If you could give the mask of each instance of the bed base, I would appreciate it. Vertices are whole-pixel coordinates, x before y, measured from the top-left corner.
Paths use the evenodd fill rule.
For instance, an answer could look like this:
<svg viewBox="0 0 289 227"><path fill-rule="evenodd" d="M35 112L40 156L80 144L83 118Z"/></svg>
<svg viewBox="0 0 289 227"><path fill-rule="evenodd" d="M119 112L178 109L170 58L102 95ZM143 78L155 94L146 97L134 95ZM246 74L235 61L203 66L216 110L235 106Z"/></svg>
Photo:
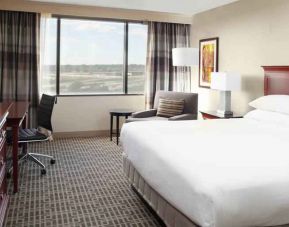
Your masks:
<svg viewBox="0 0 289 227"><path fill-rule="evenodd" d="M126 176L130 182L133 189L146 203L155 213L162 221L166 226L171 227L200 227L195 224L183 214L169 203L146 182L134 167L132 163L129 161L125 155L123 155L123 169Z"/></svg>
<svg viewBox="0 0 289 227"><path fill-rule="evenodd" d="M125 155L123 155L123 169L126 176L131 184L133 190L142 200L147 205L154 215L156 215L158 219L163 224L168 227L201 227L194 223L182 213L173 206L167 201L147 183L138 172L134 167L132 163L129 161ZM289 223L285 225L271 226L272 227L289 227Z"/></svg>
<svg viewBox="0 0 289 227"><path fill-rule="evenodd" d="M166 227L166 225L163 221L148 203L138 191L131 183L131 186L130 184L131 188L140 199L147 208L156 219L160 225L162 227Z"/></svg>

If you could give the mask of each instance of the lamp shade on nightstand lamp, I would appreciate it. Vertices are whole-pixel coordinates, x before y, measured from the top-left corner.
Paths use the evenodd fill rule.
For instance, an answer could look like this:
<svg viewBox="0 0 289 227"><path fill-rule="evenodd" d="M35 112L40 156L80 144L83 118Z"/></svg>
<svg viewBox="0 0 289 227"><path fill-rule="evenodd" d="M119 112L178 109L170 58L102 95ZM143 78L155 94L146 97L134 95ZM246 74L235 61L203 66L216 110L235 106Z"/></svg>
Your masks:
<svg viewBox="0 0 289 227"><path fill-rule="evenodd" d="M197 48L173 48L172 51L173 62L173 66L195 66L199 64L199 49Z"/></svg>
<svg viewBox="0 0 289 227"><path fill-rule="evenodd" d="M240 74L233 72L214 72L212 73L211 74L211 89L220 91L220 100L219 104L218 113L224 115L232 115L233 113L231 110L231 91L236 91L241 90L241 78Z"/></svg>

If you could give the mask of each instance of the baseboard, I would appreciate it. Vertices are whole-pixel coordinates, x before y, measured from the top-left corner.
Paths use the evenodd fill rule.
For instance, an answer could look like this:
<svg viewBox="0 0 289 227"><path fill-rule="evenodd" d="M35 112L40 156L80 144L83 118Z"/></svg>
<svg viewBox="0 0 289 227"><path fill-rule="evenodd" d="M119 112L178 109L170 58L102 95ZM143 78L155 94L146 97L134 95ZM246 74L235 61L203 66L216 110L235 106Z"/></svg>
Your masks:
<svg viewBox="0 0 289 227"><path fill-rule="evenodd" d="M104 136L109 136L109 130L99 130L95 131L84 131L66 132L54 132L53 135L54 138L64 138L81 137L87 137Z"/></svg>

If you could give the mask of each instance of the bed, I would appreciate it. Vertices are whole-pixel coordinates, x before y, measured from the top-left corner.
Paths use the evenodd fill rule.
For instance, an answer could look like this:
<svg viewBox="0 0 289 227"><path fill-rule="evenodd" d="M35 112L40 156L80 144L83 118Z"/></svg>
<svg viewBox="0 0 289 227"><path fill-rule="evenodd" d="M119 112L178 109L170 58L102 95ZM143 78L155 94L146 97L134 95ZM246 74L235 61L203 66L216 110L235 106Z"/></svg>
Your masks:
<svg viewBox="0 0 289 227"><path fill-rule="evenodd" d="M284 124L260 121L250 118L221 120L174 122L139 122L126 124L121 133L121 139L124 151L123 156L123 162L124 172L135 189L154 210L167 226L182 227L191 227L195 226L210 227L271 226L283 225L289 223L289 155L288 151L289 143L289 123ZM265 94L289 94L289 67L265 67Z"/></svg>

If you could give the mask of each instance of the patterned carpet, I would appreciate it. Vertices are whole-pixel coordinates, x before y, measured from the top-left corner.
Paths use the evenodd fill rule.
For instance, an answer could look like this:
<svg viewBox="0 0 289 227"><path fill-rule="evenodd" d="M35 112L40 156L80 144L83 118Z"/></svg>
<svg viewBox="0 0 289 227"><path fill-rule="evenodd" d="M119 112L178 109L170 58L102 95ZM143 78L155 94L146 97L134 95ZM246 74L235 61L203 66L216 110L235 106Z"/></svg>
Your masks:
<svg viewBox="0 0 289 227"><path fill-rule="evenodd" d="M152 227L161 225L130 187L122 172L122 165L121 148L107 138L99 137L93 138L57 139L52 142L39 143L29 146L30 151L50 154L55 156L56 160L56 165L50 165L48 160L44 160L48 165L46 176L41 177L40 172L40 168L31 162L24 163L20 169L20 191L16 194L12 194L12 184L10 179L9 181L10 203L5 225L10 227L31 226L101 226L105 227L112 226L139 227L143 226Z"/></svg>

